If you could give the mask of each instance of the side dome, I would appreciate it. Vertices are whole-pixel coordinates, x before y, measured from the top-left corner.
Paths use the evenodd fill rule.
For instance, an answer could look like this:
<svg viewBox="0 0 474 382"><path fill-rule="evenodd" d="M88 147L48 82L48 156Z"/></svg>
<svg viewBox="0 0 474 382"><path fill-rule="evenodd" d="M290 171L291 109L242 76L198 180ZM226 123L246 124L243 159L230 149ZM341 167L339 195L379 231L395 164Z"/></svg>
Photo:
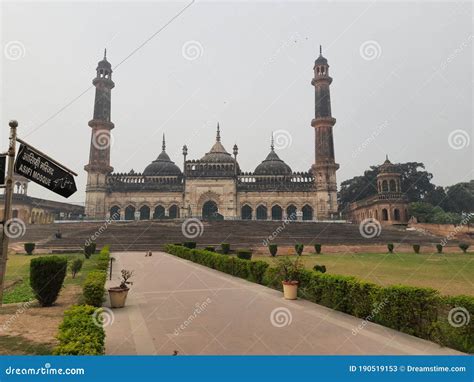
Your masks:
<svg viewBox="0 0 474 382"><path fill-rule="evenodd" d="M271 149L270 153L267 155L266 159L259 164L256 168L254 172L255 175L291 175L292 171L290 167L282 160L278 156L274 150L273 138L272 137Z"/></svg>
<svg viewBox="0 0 474 382"><path fill-rule="evenodd" d="M165 139L163 135L162 151L159 155L156 160L155 160L147 166L143 172L143 176L177 176L182 175L182 173L178 166L172 161L168 155L165 150Z"/></svg>

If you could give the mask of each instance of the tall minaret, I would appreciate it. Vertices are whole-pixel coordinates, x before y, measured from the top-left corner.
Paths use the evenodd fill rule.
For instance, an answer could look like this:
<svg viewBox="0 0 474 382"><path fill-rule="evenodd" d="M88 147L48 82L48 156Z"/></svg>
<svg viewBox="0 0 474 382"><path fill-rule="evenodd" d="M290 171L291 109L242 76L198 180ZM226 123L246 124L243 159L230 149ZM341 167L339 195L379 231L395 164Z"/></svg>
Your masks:
<svg viewBox="0 0 474 382"><path fill-rule="evenodd" d="M329 66L326 58L322 57L322 49L320 45L320 56L315 60L314 71L314 77L311 82L315 89L315 117L310 124L315 128L315 163L312 168L315 177L318 203L318 208L317 215L318 219L330 217L333 214L337 213L337 194L336 171L340 166L335 162L333 135L333 126L335 125L336 119L332 117L331 109L330 90L330 86L332 79L329 75Z"/></svg>
<svg viewBox="0 0 474 382"><path fill-rule="evenodd" d="M84 168L88 175L86 189L86 195L85 212L87 218L94 218L101 219L105 218L107 214L105 206L106 184L106 176L114 170L110 165L110 149L111 139L110 130L114 129L114 125L111 121L111 90L115 85L112 79L112 73L111 64L107 61L105 49L104 57L98 64L96 71L96 76L91 83L96 87L93 119L87 124L92 128L91 137L89 162Z"/></svg>

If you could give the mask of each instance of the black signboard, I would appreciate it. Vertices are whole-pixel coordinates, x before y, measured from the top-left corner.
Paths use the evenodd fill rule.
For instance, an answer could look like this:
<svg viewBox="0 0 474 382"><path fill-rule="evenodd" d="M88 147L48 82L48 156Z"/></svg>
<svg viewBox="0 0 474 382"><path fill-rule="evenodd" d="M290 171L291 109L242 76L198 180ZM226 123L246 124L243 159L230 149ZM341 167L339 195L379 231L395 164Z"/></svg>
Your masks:
<svg viewBox="0 0 474 382"><path fill-rule="evenodd" d="M77 191L73 175L56 164L42 154L39 153L29 146L21 144L15 163L15 172L20 175L62 196L67 198L75 192Z"/></svg>
<svg viewBox="0 0 474 382"><path fill-rule="evenodd" d="M4 154L0 154L0 185L6 184L5 183L5 178L6 160L7 156Z"/></svg>

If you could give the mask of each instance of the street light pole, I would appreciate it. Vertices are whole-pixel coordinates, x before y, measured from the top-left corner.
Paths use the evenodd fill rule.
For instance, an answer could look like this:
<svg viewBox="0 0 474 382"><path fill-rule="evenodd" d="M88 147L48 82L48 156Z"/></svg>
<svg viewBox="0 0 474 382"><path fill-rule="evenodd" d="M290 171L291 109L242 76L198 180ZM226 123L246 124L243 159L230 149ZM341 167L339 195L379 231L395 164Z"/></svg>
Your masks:
<svg viewBox="0 0 474 382"><path fill-rule="evenodd" d="M0 237L0 306L2 306L3 298L4 281L6 270L6 265L8 254L8 242L9 240L7 224L11 218L12 210L13 184L13 174L16 146L16 136L18 123L15 119L9 122L10 130L9 145L8 154L8 161L7 174L5 184L4 203L4 211L2 225L2 231Z"/></svg>

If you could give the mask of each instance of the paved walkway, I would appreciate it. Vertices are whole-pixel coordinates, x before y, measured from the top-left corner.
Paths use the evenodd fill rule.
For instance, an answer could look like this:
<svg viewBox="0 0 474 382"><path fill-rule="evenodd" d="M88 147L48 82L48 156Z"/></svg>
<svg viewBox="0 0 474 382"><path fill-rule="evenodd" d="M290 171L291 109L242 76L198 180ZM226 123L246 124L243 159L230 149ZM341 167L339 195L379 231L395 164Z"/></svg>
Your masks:
<svg viewBox="0 0 474 382"><path fill-rule="evenodd" d="M257 284L251 283L164 253L154 253L152 257L145 257L143 252L113 253L115 258L112 282L107 285L116 285L121 268L135 270L134 283L129 293L126 308L113 310L113 322L107 326L106 354L160 354L169 355L176 351L182 354L351 354L359 355L378 354L458 354L453 350L389 329L303 300L293 301L284 300L281 293Z"/></svg>

